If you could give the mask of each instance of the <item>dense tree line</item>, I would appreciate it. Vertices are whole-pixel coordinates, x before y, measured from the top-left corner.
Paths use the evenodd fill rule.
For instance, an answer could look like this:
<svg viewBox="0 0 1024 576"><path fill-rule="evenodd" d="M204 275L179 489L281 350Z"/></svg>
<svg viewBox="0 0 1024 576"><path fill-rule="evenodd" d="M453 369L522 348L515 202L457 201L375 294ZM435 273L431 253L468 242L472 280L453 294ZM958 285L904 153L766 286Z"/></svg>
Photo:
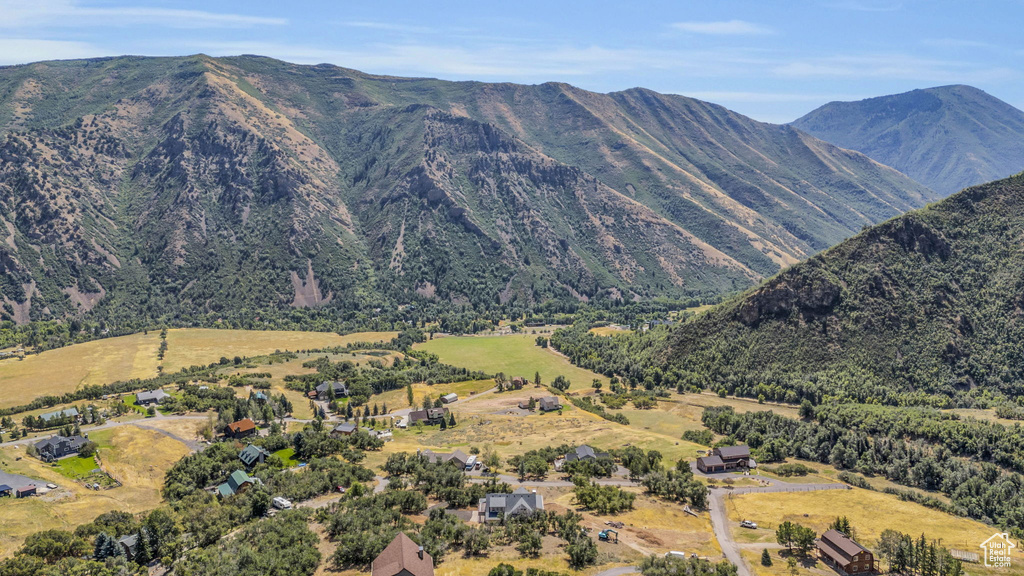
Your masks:
<svg viewBox="0 0 1024 576"><path fill-rule="evenodd" d="M884 419L868 418L862 423L858 418L843 417L834 419L828 416L833 410L824 408L816 412L823 420L819 422L797 421L767 411L738 414L728 407L711 407L704 410L703 421L712 431L747 442L761 461L770 462L793 457L830 464L840 469L881 475L899 484L944 493L950 497L953 512L997 524L1018 534L1024 534L1024 476L1004 469L993 463L973 461L958 455L950 447L964 446L961 437L942 438L933 443L896 436L880 424ZM893 430L902 432L899 419L894 419ZM845 415L847 411L835 410Z"/></svg>

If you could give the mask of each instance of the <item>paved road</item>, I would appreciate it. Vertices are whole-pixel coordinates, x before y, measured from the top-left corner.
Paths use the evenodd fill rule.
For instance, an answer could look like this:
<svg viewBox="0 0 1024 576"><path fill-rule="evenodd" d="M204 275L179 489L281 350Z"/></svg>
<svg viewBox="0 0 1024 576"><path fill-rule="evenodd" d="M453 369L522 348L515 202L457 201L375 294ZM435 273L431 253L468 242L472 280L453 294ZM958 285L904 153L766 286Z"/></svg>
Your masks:
<svg viewBox="0 0 1024 576"><path fill-rule="evenodd" d="M741 546L733 538L730 528L730 522L727 515L725 501L729 494L766 493L813 491L822 490L846 490L851 488L844 484L789 484L775 481L772 486L742 487L731 489L714 488L710 492L710 514L714 533L726 559L737 566L739 576L755 576L741 555Z"/></svg>
<svg viewBox="0 0 1024 576"><path fill-rule="evenodd" d="M150 418L120 421L116 420L108 420L102 425L83 428L83 433L88 433L122 426L131 425L147 428L160 432L170 437L183 441L171 433L146 425L154 422L166 420L204 420L209 417L206 415L158 415ZM36 442L50 435L41 436L30 437L4 442L2 446L9 446L24 445ZM54 430L51 435L59 433L59 430Z"/></svg>
<svg viewBox="0 0 1024 576"><path fill-rule="evenodd" d="M571 481L563 480L529 480L521 481L515 476L503 474L499 474L496 479L500 482L504 482L515 485L531 485L551 487L572 487L575 485ZM597 478L592 480L600 485L605 485L625 487L637 487L641 484L622 478ZM491 480L492 476L473 476L468 479L472 482L487 482Z"/></svg>
<svg viewBox="0 0 1024 576"><path fill-rule="evenodd" d="M606 570L599 573L593 576L622 576L628 574L639 573L639 568L632 566L628 566L624 567L619 567Z"/></svg>

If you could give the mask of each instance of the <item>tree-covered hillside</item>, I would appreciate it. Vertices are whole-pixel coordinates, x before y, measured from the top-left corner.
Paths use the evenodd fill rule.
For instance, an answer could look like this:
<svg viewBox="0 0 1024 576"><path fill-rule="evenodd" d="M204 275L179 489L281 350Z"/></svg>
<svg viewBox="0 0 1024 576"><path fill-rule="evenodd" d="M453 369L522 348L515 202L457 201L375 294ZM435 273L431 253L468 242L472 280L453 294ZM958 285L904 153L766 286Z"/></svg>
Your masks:
<svg viewBox="0 0 1024 576"><path fill-rule="evenodd" d="M551 341L577 362L598 370L626 374L643 382L649 375L674 385L708 387L743 395L793 401L806 398L817 404L828 399L895 404L987 404L998 397L1024 397L1020 385L1024 372L1024 180L1024 174L965 190L933 206L879 224L823 253L786 270L752 290L668 331L663 328L643 335L610 339L568 330Z"/></svg>

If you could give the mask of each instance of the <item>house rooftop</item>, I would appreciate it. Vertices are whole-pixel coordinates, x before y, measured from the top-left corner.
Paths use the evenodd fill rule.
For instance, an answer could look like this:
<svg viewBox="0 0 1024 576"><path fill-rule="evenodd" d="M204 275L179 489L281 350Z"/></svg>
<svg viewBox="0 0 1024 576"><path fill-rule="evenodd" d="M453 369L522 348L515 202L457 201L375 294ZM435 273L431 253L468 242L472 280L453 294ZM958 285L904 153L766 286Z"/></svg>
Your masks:
<svg viewBox="0 0 1024 576"><path fill-rule="evenodd" d="M44 413L39 416L42 420L47 421L53 418L62 416L67 417L76 417L80 414L76 407L72 407L63 410L45 413Z"/></svg>
<svg viewBox="0 0 1024 576"><path fill-rule="evenodd" d="M737 446L733 446L721 447L717 449L717 455L724 459L737 458L749 458L750 454L750 448L746 445L739 445Z"/></svg>
<svg viewBox="0 0 1024 576"><path fill-rule="evenodd" d="M373 561L371 567L371 576L434 576L433 558L403 532L399 532L392 541Z"/></svg>
<svg viewBox="0 0 1024 576"><path fill-rule="evenodd" d="M839 552L847 561L856 555L866 550L865 548L841 532L834 529L830 529L823 534L819 540L819 544L824 544L835 551Z"/></svg>

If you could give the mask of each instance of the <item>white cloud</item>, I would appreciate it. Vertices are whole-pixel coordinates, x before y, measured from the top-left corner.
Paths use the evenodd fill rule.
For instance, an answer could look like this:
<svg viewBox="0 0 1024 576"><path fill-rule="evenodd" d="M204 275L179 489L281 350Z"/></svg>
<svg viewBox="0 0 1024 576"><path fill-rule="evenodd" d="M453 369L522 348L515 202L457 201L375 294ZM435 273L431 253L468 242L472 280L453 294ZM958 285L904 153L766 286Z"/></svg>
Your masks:
<svg viewBox="0 0 1024 576"><path fill-rule="evenodd" d="M77 0L0 0L0 28L43 28L97 26L124 26L147 24L175 28L245 28L257 26L274 26L287 24L288 19L181 9L127 6L114 8L88 5Z"/></svg>
<svg viewBox="0 0 1024 576"><path fill-rule="evenodd" d="M20 39L0 38L0 65L7 65L49 60L89 58L107 55L103 50L90 44L82 42L36 39Z"/></svg>
<svg viewBox="0 0 1024 576"><path fill-rule="evenodd" d="M690 33L710 35L763 35L775 33L772 29L764 26L740 20L732 20L728 21L698 21L678 22L671 25L675 29Z"/></svg>

